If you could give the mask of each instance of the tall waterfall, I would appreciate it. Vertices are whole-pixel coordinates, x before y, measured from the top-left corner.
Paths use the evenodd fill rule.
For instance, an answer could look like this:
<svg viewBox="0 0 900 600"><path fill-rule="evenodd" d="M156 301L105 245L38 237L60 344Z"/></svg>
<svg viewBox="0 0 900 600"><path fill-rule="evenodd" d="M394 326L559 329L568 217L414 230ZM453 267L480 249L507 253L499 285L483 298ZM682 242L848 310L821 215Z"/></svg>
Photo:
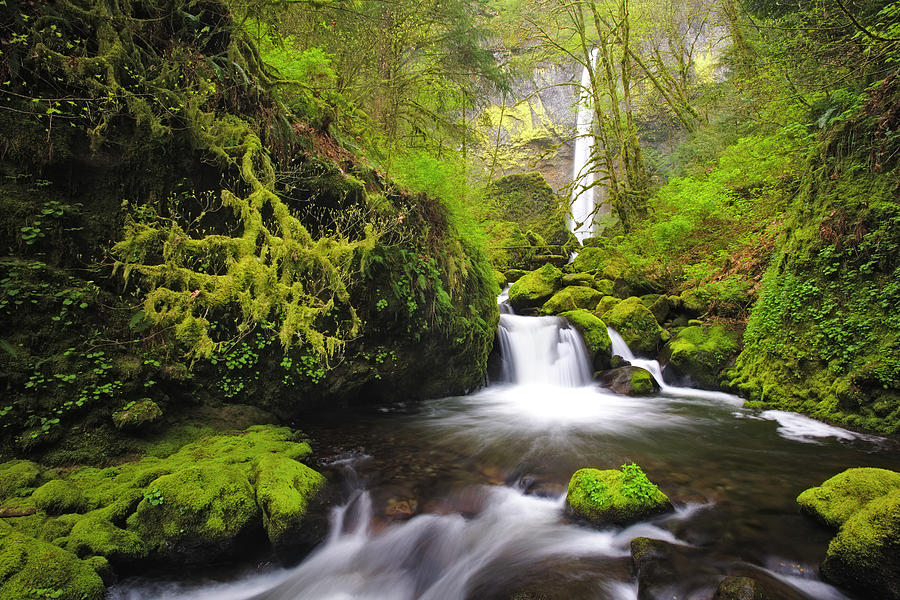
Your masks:
<svg viewBox="0 0 900 600"><path fill-rule="evenodd" d="M579 333L560 317L528 317L501 313L498 333L503 363L503 377L506 382L518 384L552 384L568 387L576 387L589 384L592 373L586 349Z"/></svg>
<svg viewBox="0 0 900 600"><path fill-rule="evenodd" d="M595 208L593 183L595 179L594 173L590 171L591 144L593 139L591 135L593 113L590 100L591 95L589 91L591 87L590 75L587 65L583 70L581 81L581 87L576 118L576 135L573 164L573 179L570 229L580 242L592 234L593 213ZM590 54L590 60L593 65L596 60L597 50L593 49Z"/></svg>

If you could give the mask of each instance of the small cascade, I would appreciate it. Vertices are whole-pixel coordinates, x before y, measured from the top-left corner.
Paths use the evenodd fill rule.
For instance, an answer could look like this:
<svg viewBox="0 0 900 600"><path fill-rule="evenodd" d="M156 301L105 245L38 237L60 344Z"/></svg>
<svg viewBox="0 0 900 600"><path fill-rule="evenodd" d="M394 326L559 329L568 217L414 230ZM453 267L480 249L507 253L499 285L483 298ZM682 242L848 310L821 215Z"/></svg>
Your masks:
<svg viewBox="0 0 900 600"><path fill-rule="evenodd" d="M514 311L511 306L509 302L509 291L511 286L507 285L501 292L497 299L498 303L499 310L501 314L514 314Z"/></svg>
<svg viewBox="0 0 900 600"><path fill-rule="evenodd" d="M579 333L560 317L528 317L511 314L501 314L498 333L503 367L504 382L518 384L552 384L568 387L576 387L590 384L592 374L586 349Z"/></svg>
<svg viewBox="0 0 900 600"><path fill-rule="evenodd" d="M591 84L589 71L586 65L583 70L581 81L581 89L576 117L576 135L573 159L573 180L570 228L577 239L581 242L592 235L592 224L595 207L593 183L596 177L589 167L592 139L591 133L593 113L590 103L590 92ZM590 54L590 59L593 64L596 60L597 49L593 49Z"/></svg>

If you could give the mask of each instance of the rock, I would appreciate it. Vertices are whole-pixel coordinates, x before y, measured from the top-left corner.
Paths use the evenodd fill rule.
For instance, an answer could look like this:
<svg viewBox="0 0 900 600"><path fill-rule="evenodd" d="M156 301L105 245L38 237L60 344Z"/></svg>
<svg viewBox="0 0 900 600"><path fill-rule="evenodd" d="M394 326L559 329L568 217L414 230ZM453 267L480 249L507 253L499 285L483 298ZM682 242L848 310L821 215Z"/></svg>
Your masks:
<svg viewBox="0 0 900 600"><path fill-rule="evenodd" d="M61 600L101 600L105 593L105 584L95 568L100 565L96 562L81 561L75 554L51 544L16 532L11 532L4 536L0 545L0 598L9 599L19 599L36 598L35 590L49 590L56 595L52 596Z"/></svg>
<svg viewBox="0 0 900 600"><path fill-rule="evenodd" d="M686 290L680 295L681 301L681 309L688 317L695 318L700 317L708 311L708 301L696 290Z"/></svg>
<svg viewBox="0 0 900 600"><path fill-rule="evenodd" d="M606 296L613 297L614 291L614 282L609 279L600 279L595 282L594 288L599 291ZM616 298L616 302L620 299Z"/></svg>
<svg viewBox="0 0 900 600"><path fill-rule="evenodd" d="M765 588L753 578L737 576L728 576L723 579L719 585L712 600L769 600L770 597Z"/></svg>
<svg viewBox="0 0 900 600"><path fill-rule="evenodd" d="M569 482L566 500L567 511L598 526L613 524L624 525L652 517L673 510L668 498L646 476L636 464L623 465L621 470L601 470L590 468L581 469L575 472Z"/></svg>
<svg viewBox="0 0 900 600"><path fill-rule="evenodd" d="M562 271L550 264L545 264L544 266L523 276L512 285L509 292L510 303L516 311L535 309L543 305L561 287Z"/></svg>
<svg viewBox="0 0 900 600"><path fill-rule="evenodd" d="M292 560L301 552L310 548L317 540L310 537L304 527L310 504L325 486L326 480L321 474L299 462L278 454L267 454L258 458L251 477L256 493L256 501L262 510L263 524L272 546L283 560Z"/></svg>
<svg viewBox="0 0 900 600"><path fill-rule="evenodd" d="M507 285L508 281L506 275L499 271L495 269L492 270L492 275L494 279L498 286L501 290Z"/></svg>
<svg viewBox="0 0 900 600"><path fill-rule="evenodd" d="M621 367L630 366L631 363L619 355L614 355L610 360L610 369L616 369Z"/></svg>
<svg viewBox="0 0 900 600"><path fill-rule="evenodd" d="M829 545L821 569L822 575L831 582L866 593L869 597L890 600L900 600L900 489L893 490L871 501L851 515L844 523Z"/></svg>
<svg viewBox="0 0 900 600"><path fill-rule="evenodd" d="M720 373L732 364L739 350L738 336L719 325L710 327L701 327L693 326L682 329L669 343L669 357L666 369L674 368L677 373L688 377L694 384L707 389L719 389Z"/></svg>
<svg viewBox="0 0 900 600"><path fill-rule="evenodd" d="M593 309L602 297L602 294L590 287L582 286L570 286L564 288L555 294L545 303L541 309L541 313L545 315L552 315L577 309Z"/></svg>
<svg viewBox="0 0 900 600"><path fill-rule="evenodd" d="M651 304L647 305L649 309L656 319L658 323L663 323L668 317L671 310L671 306L668 300L665 296L661 295Z"/></svg>
<svg viewBox="0 0 900 600"><path fill-rule="evenodd" d="M900 473L890 470L875 468L851 468L827 480L820 486L805 490L796 498L802 511L827 525L836 529L842 525L855 513L872 501L900 487Z"/></svg>
<svg viewBox="0 0 900 600"><path fill-rule="evenodd" d="M573 272L603 273L604 277L614 280L620 277L622 272L627 266L627 261L621 253L615 249L602 247L585 247L580 250L572 263L571 267ZM616 276L611 277L607 277L607 272Z"/></svg>
<svg viewBox="0 0 900 600"><path fill-rule="evenodd" d="M636 537L631 542L632 569L638 584L637 600L657 600L679 598L708 598L708 592L721 575L706 563L702 558L702 553L699 549L645 537Z"/></svg>
<svg viewBox="0 0 900 600"><path fill-rule="evenodd" d="M598 378L599 383L615 393L633 396L647 395L657 392L660 388L651 373L639 367L631 366L621 366L604 372Z"/></svg>
<svg viewBox="0 0 900 600"><path fill-rule="evenodd" d="M162 411L158 405L148 398L144 398L137 401L130 402L121 409L113 413L112 417L113 423L117 429L124 430L140 430L157 421L162 417Z"/></svg>
<svg viewBox="0 0 900 600"><path fill-rule="evenodd" d="M567 319L581 334L587 349L591 356L592 364L595 370L602 370L608 368L611 355L611 341L608 334L606 324L589 311L581 309L563 312L560 316Z"/></svg>
<svg viewBox="0 0 900 600"><path fill-rule="evenodd" d="M529 272L521 269L508 269L504 274L507 282L511 284L515 282L523 276Z"/></svg>
<svg viewBox="0 0 900 600"><path fill-rule="evenodd" d="M620 303L622 300L612 295L607 295L602 297L595 308L594 307L594 312L598 314L598 316L602 315L610 310Z"/></svg>
<svg viewBox="0 0 900 600"><path fill-rule="evenodd" d="M254 491L244 473L237 467L217 464L215 468L189 467L158 478L148 484L146 495L128 521L128 528L141 536L155 554L166 560L182 563L208 562L233 555L242 548L242 538L260 525L260 512Z"/></svg>
<svg viewBox="0 0 900 600"><path fill-rule="evenodd" d="M86 509L87 501L81 490L71 482L63 480L51 480L39 488L32 494L32 498L38 508L51 515L58 515L66 513L80 513Z"/></svg>
<svg viewBox="0 0 900 600"><path fill-rule="evenodd" d="M655 356L662 340L663 330L650 310L636 297L631 297L624 300L602 315L602 320L620 334L624 341L635 354L641 354L647 356Z"/></svg>
<svg viewBox="0 0 900 600"><path fill-rule="evenodd" d="M12 460L0 464L0 499L3 499L15 496L26 490L30 492L30 488L36 487L40 483L46 480L42 476L42 468L35 463L27 460Z"/></svg>
<svg viewBox="0 0 900 600"><path fill-rule="evenodd" d="M88 514L76 522L67 536L54 542L81 557L94 556L101 556L116 564L130 563L148 556L148 550L142 539L135 532L119 528L110 521L105 511L101 509Z"/></svg>
<svg viewBox="0 0 900 600"><path fill-rule="evenodd" d="M594 277L588 273L572 273L570 274L564 274L561 281L563 286L584 286L593 288L595 285Z"/></svg>

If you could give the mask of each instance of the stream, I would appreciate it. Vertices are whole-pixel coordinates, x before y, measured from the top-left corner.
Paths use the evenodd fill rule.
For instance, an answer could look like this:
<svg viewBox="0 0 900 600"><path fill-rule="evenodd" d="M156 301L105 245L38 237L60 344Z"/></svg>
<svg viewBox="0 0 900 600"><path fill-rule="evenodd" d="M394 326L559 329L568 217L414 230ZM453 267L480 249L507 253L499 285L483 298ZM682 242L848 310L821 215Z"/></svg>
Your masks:
<svg viewBox="0 0 900 600"><path fill-rule="evenodd" d="M207 600L419 600L638 599L638 585L631 570L630 541L642 535L671 543L665 564L673 573L660 585L642 590L642 597L709 600L724 575L748 575L762 581L775 599L802 600L862 599L821 582L816 569L833 534L799 514L795 498L802 491L852 466L898 468L900 454L894 441L843 430L793 413L744 409L740 398L726 394L664 385L656 396L635 398L612 394L592 383L590 365L580 336L560 317L517 317L504 303L498 337L503 358L503 379L467 396L357 410L354 414L328 415L302 425L326 460L321 466L343 483L342 500L332 510L329 537L296 568L250 567L221 576L173 580L135 578L110 590L113 600L193 598ZM563 504L570 475L580 467L615 468L633 460L675 503L676 512L627 527L593 528L567 518ZM613 331L614 352L661 377L657 362L634 357Z"/></svg>

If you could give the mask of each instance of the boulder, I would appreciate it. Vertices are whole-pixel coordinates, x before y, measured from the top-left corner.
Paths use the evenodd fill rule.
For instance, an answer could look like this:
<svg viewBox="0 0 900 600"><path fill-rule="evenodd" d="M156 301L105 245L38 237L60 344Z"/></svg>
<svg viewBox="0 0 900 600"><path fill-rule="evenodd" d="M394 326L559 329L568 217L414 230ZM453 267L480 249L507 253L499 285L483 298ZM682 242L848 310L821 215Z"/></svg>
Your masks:
<svg viewBox="0 0 900 600"><path fill-rule="evenodd" d="M900 600L900 489L893 490L867 503L847 519L829 545L821 569L822 575L831 582L865 593L868 597L886 600Z"/></svg>
<svg viewBox="0 0 900 600"><path fill-rule="evenodd" d="M649 395L661 389L651 373L642 368L633 366L621 366L604 372L597 378L600 384L615 393L633 396Z"/></svg>
<svg viewBox="0 0 900 600"><path fill-rule="evenodd" d="M571 273L563 275L561 282L563 286L584 286L593 288L595 285L594 277L588 273Z"/></svg>
<svg viewBox="0 0 900 600"><path fill-rule="evenodd" d="M719 579L720 574L704 560L702 551L697 548L645 537L636 537L631 542L632 569L638 583L637 600L655 600L681 598L707 598L712 582Z"/></svg>
<svg viewBox="0 0 900 600"><path fill-rule="evenodd" d="M752 578L739 576L727 576L720 583L712 600L769 600L770 597L765 588L759 582Z"/></svg>
<svg viewBox="0 0 900 600"><path fill-rule="evenodd" d="M501 290L507 285L508 281L506 275L496 269L492 269L492 276L498 286Z"/></svg>
<svg viewBox="0 0 900 600"><path fill-rule="evenodd" d="M51 515L58 515L66 513L79 513L85 510L87 501L81 490L71 482L63 480L51 480L37 489L32 495L35 505L40 509Z"/></svg>
<svg viewBox="0 0 900 600"><path fill-rule="evenodd" d="M606 296L612 297L614 293L614 282L609 279L600 279L596 281L594 287L599 291Z"/></svg>
<svg viewBox="0 0 900 600"><path fill-rule="evenodd" d="M686 290L679 295L681 300L680 305L681 310L690 318L696 318L701 316L708 311L708 303L705 297L696 290Z"/></svg>
<svg viewBox="0 0 900 600"><path fill-rule="evenodd" d="M134 431L140 430L157 421L162 417L162 411L158 405L147 397L139 400L130 402L121 409L113 413L112 417L113 423L117 429Z"/></svg>
<svg viewBox="0 0 900 600"><path fill-rule="evenodd" d="M638 466L632 463L623 465L621 470L602 470L590 468L581 469L575 472L569 481L566 502L567 512L598 526L614 524L624 525L652 517L673 510L670 500L647 477Z"/></svg>
<svg viewBox="0 0 900 600"><path fill-rule="evenodd" d="M529 272L521 269L509 269L503 274L507 280L507 282L511 284L515 282L523 276Z"/></svg>
<svg viewBox="0 0 900 600"><path fill-rule="evenodd" d="M638 297L629 297L618 304L601 316L602 320L620 334L633 353L648 356L655 356L662 341L664 332L654 316Z"/></svg>
<svg viewBox="0 0 900 600"><path fill-rule="evenodd" d="M693 384L708 389L718 389L721 372L732 364L739 350L738 336L719 325L709 327L692 326L682 329L669 343L669 357L666 371L673 367L676 374L688 377Z"/></svg>
<svg viewBox="0 0 900 600"><path fill-rule="evenodd" d="M113 524L109 519L106 510L93 511L77 521L72 528L68 536L53 542L71 551L80 557L101 556L116 564L130 563L148 556L148 550L142 539L135 532L123 529Z"/></svg>
<svg viewBox="0 0 900 600"><path fill-rule="evenodd" d="M550 264L545 264L544 266L523 276L512 285L509 292L509 302L517 312L540 308L555 292L561 288L562 271Z"/></svg>
<svg viewBox="0 0 900 600"><path fill-rule="evenodd" d="M662 323L666 321L671 311L671 306L666 296L660 295L651 304L647 304L649 309L656 319L658 323Z"/></svg>
<svg viewBox="0 0 900 600"><path fill-rule="evenodd" d="M802 511L827 525L836 529L840 527L855 513L872 501L900 487L900 473L880 468L851 468L827 480L820 486L805 490L796 499Z"/></svg>
<svg viewBox="0 0 900 600"><path fill-rule="evenodd" d="M602 315L610 310L620 303L622 300L612 295L604 295L600 300L594 309L594 311L598 316Z"/></svg>
<svg viewBox="0 0 900 600"><path fill-rule="evenodd" d="M49 543L15 532L10 532L3 537L0 546L0 598L9 599L19 599L36 598L36 590L46 590L54 594L52 597L62 600L101 600L105 593L105 584L96 569L99 563L80 560L75 554Z"/></svg>
<svg viewBox="0 0 900 600"><path fill-rule="evenodd" d="M589 311L582 309L563 312L560 316L567 319L581 334L585 342L586 347L591 356L592 364L595 370L603 370L609 368L611 353L611 341L608 334L606 324Z"/></svg>
<svg viewBox="0 0 900 600"><path fill-rule="evenodd" d="M553 315L577 309L593 309L602 297L602 294L590 287L582 286L570 286L564 288L555 294L545 303L541 309L541 313L545 315Z"/></svg>
<svg viewBox="0 0 900 600"><path fill-rule="evenodd" d="M16 496L25 490L32 491L28 488L33 488L47 480L43 476L43 469L37 464L27 460L12 460L0 464L0 499Z"/></svg>
<svg viewBox="0 0 900 600"><path fill-rule="evenodd" d="M256 500L262 511L263 522L267 535L275 550L283 560L292 560L301 552L310 548L318 539L307 534L306 522L311 502L323 489L326 481L322 475L305 465L282 455L272 453L258 457L250 478L255 486Z"/></svg>

